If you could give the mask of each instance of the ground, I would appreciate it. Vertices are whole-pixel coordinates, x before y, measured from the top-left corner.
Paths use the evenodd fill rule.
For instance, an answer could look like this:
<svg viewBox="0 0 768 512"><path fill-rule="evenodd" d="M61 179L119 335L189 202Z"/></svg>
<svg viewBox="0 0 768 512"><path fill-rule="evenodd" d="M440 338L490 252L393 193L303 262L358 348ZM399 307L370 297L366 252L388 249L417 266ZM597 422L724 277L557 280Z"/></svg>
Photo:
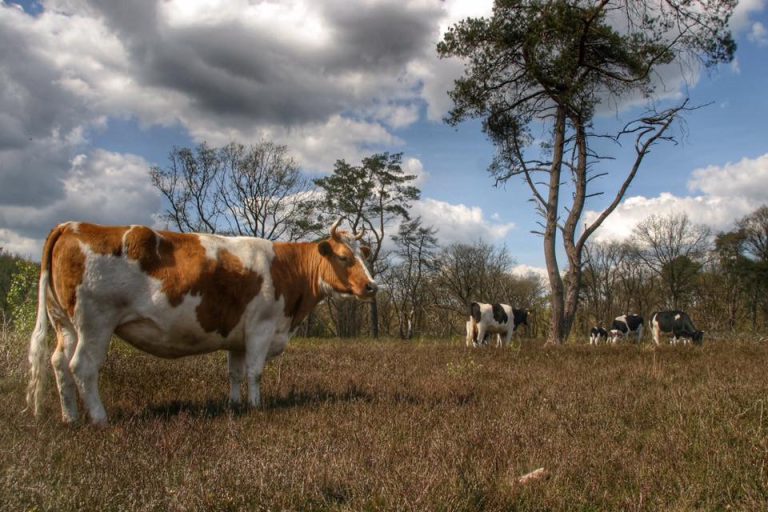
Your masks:
<svg viewBox="0 0 768 512"><path fill-rule="evenodd" d="M262 382L263 409L233 412L226 407L228 384L224 354L168 361L141 354L119 343L114 345L101 378L102 395L112 423L105 429L62 426L51 373L42 419L34 420L24 409L24 340L5 334L0 357L0 509L25 510L667 510L764 510L768 499L768 377L768 343L717 341L698 347L545 347L532 340L510 349L466 349L459 340L430 342L293 340L284 356L269 364ZM520 485L517 478L543 466L548 477Z"/></svg>

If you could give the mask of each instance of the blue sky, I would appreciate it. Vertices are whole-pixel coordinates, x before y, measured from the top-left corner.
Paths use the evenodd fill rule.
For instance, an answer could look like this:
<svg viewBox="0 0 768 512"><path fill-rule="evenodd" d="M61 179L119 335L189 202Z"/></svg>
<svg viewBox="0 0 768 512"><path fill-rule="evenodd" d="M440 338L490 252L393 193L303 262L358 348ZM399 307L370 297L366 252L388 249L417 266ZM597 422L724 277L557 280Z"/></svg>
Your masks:
<svg viewBox="0 0 768 512"><path fill-rule="evenodd" d="M489 13L490 1L364 0L354 10L341 0L264 2L201 0L110 2L55 0L47 2L3 2L0 8L0 75L7 87L0 94L0 247L37 258L44 235L56 223L72 219L111 223L156 223L162 203L147 179L149 165L164 164L173 145L189 146L204 140L216 145L235 140L246 143L265 138L285 144L311 176L323 175L339 157L354 162L376 151L403 152L407 167L421 176L422 199L412 210L437 227L442 242L484 240L507 247L522 269L543 267L541 240L529 232L537 227L528 189L518 180L496 189L486 170L494 153L475 120L453 128L440 121L451 105L445 92L462 69L460 63L436 59L435 45L446 27L461 18ZM764 0L741 1L731 25L739 46L734 63L703 74L689 74L687 84L672 72L665 78L666 94L687 93L695 104L712 104L689 114L679 144L655 147L619 209L596 236L603 241L627 236L636 222L653 213L683 212L717 230L728 229L734 221L768 200L768 103L764 89L768 79L768 15ZM611 174L599 182L600 189L613 190L629 163L629 147L615 151L616 160L604 165ZM599 118L600 126L610 126L632 111L621 110ZM609 195L592 199L587 207L594 212L604 207Z"/></svg>

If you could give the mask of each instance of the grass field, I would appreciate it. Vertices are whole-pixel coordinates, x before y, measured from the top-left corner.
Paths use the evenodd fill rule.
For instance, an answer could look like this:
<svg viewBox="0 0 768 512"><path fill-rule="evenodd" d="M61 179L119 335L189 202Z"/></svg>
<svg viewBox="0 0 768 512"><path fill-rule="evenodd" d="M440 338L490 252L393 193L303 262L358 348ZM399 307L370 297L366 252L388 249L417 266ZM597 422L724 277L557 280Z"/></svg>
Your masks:
<svg viewBox="0 0 768 512"><path fill-rule="evenodd" d="M102 374L101 390L112 424L104 430L62 426L50 373L44 418L36 421L23 411L25 341L5 335L0 352L0 509L12 510L546 510L767 510L768 500L768 343L716 342L697 348L630 346L591 348L584 346L546 347L528 341L519 349L469 350L455 343L294 340L282 357L268 365L262 381L264 409L235 414L226 407L227 385L224 354L170 361L152 358L115 344ZM522 485L517 478L542 466L549 476Z"/></svg>

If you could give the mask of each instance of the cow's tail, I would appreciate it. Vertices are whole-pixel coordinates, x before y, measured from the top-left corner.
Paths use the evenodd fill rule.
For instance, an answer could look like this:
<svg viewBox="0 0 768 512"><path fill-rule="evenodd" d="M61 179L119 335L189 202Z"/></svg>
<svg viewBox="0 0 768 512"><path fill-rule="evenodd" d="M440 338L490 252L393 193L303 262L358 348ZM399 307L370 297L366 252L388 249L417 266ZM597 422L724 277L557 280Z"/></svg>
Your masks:
<svg viewBox="0 0 768 512"><path fill-rule="evenodd" d="M47 297L50 284L51 264L53 247L64 229L60 226L50 232L44 247L41 262L41 271L39 281L37 314L35 327L31 337L28 359L30 366L29 379L26 397L27 408L32 410L35 417L39 414L41 407L48 361L49 357L49 351L46 339L48 327Z"/></svg>

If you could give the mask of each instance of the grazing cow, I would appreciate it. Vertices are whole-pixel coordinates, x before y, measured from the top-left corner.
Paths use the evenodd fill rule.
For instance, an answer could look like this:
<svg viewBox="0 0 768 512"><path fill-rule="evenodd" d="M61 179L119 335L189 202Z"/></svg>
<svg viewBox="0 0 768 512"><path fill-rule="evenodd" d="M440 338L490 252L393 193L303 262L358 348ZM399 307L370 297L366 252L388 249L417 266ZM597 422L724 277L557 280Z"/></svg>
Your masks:
<svg viewBox="0 0 768 512"><path fill-rule="evenodd" d="M63 420L70 424L78 419L77 392L93 424L106 424L107 416L99 395L98 379L113 333L144 352L168 358L228 350L231 403L240 403L240 386L245 376L248 387L248 405L260 405L259 381L266 361L280 354L302 320L324 297L333 296L371 300L378 288L362 260L370 255L370 249L361 245L362 233L354 235L338 230L339 220L330 228L330 238L318 243L281 243L250 237L228 237L209 234L184 234L153 230L145 226L111 227L72 222L59 225L48 235L42 255L36 327L31 338L29 357L31 368L27 401L36 416L40 410L48 348L45 339L49 318L55 328L57 344L51 359L60 396Z"/></svg>
<svg viewBox="0 0 768 512"><path fill-rule="evenodd" d="M644 320L641 316L632 314L617 316L612 323L610 334L611 342L616 343L619 338L627 337L632 334L635 335L638 343L641 341L644 324Z"/></svg>
<svg viewBox="0 0 768 512"><path fill-rule="evenodd" d="M521 325L527 325L528 310L515 309L506 304L488 304L473 302L470 306L470 317L467 323L467 335L466 342L467 346L471 345L476 347L481 344L486 344L488 335L497 334L497 346L502 346L509 343L516 329Z"/></svg>
<svg viewBox="0 0 768 512"><path fill-rule="evenodd" d="M607 342L608 338L608 331L601 326L593 326L590 332L590 345L597 345L601 342Z"/></svg>
<svg viewBox="0 0 768 512"><path fill-rule="evenodd" d="M690 341L700 346L703 342L703 336L704 332L696 329L687 313L678 310L664 311L652 313L651 321L654 343L659 346L661 333L673 334L672 343L675 344L679 341L686 343Z"/></svg>

